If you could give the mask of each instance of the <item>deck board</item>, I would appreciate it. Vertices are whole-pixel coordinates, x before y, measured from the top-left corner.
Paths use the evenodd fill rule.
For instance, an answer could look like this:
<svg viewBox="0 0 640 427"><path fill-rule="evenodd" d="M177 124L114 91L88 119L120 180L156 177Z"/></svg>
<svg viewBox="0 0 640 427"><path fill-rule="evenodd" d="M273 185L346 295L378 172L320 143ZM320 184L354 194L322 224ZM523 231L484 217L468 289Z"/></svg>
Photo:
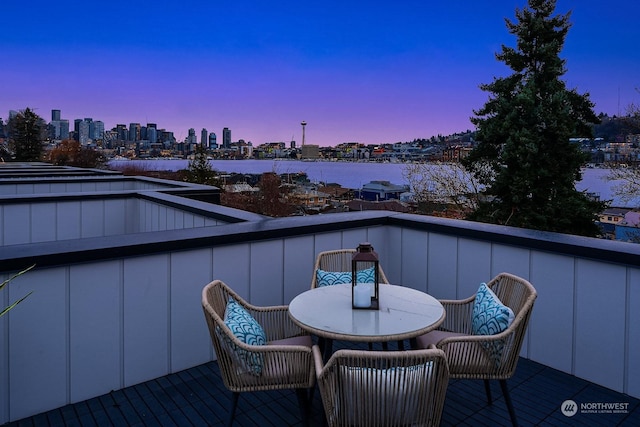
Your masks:
<svg viewBox="0 0 640 427"><path fill-rule="evenodd" d="M226 423L231 394L224 387L217 362L211 362L97 397L6 424L5 427L112 426L222 426ZM624 395L526 359L521 359L515 374L508 384L520 426L573 426L577 425L610 426L640 426L640 400ZM499 385L492 381L493 405L488 405L482 381L450 380L442 420L442 426L511 426L510 418ZM279 390L268 392L244 393L239 400L234 426L302 426L296 393L292 390ZM628 412L619 414L607 413L579 413L569 419L560 412L560 403L570 399L577 402L628 403ZM311 413L313 427L325 424L320 393L316 388ZM355 346L347 343L338 343L337 347Z"/></svg>

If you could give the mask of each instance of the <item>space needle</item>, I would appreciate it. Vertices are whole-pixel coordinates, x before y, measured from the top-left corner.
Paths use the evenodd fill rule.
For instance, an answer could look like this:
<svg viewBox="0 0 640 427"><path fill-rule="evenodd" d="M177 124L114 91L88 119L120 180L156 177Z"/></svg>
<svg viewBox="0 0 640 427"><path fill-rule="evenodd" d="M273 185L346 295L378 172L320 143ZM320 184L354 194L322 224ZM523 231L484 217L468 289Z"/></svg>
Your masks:
<svg viewBox="0 0 640 427"><path fill-rule="evenodd" d="M301 123L302 129L302 144L304 147L305 141L305 127L307 123L303 120Z"/></svg>

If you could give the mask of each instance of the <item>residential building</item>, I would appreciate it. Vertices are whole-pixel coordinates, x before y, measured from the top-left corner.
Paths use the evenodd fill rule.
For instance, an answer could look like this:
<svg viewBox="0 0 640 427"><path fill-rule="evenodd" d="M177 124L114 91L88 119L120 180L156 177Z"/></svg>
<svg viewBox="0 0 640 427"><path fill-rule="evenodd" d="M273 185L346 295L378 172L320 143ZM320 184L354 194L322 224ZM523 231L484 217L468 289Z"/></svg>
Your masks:
<svg viewBox="0 0 640 427"><path fill-rule="evenodd" d="M408 186L393 184L387 181L374 180L364 185L360 190L356 191L356 197L364 200L373 201L380 201L392 199L400 199L400 195L408 191Z"/></svg>

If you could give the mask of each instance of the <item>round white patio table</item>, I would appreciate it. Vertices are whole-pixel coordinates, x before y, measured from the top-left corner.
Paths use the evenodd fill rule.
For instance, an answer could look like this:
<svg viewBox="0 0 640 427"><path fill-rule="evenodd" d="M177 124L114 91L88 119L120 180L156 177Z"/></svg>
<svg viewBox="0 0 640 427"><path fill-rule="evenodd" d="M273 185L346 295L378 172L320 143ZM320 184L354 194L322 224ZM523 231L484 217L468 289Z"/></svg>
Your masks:
<svg viewBox="0 0 640 427"><path fill-rule="evenodd" d="M379 310L352 309L351 284L341 284L314 288L296 296L289 305L289 314L293 322L310 333L329 340L341 340L359 342L383 342L411 340L436 328L444 321L445 311L441 303L429 294L407 287L385 284L379 285Z"/></svg>

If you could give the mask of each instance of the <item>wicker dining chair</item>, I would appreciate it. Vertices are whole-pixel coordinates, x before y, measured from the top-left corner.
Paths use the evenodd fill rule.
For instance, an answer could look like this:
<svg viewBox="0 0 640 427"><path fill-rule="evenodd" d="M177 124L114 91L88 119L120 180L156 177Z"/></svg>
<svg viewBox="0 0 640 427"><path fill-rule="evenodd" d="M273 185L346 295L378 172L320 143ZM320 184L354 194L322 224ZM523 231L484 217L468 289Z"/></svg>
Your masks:
<svg viewBox="0 0 640 427"><path fill-rule="evenodd" d="M402 351L368 351L343 349L336 351L324 365L319 347L315 345L313 349L317 379L323 403L327 425L332 426L439 426L445 400L449 377L448 365L443 351L433 347L429 349Z"/></svg>
<svg viewBox="0 0 640 427"><path fill-rule="evenodd" d="M311 284L311 289L318 287L318 269L327 272L352 272L352 258L354 253L356 253L356 249L340 249L321 252L316 257ZM388 284L389 282L380 264L378 270L380 283Z"/></svg>
<svg viewBox="0 0 640 427"><path fill-rule="evenodd" d="M287 306L278 306L260 307L249 304L223 282L219 280L214 280L202 289L202 304L205 316L225 387L233 393L229 412L228 425L232 425L240 393L266 390L287 389L296 389L303 422L308 423L310 408L309 396L315 385L315 378L312 348L313 343L309 335L290 320ZM230 298L234 300L255 319L262 328L266 337L266 345L249 345L240 340L225 323L225 313Z"/></svg>
<svg viewBox="0 0 640 427"><path fill-rule="evenodd" d="M438 329L417 338L417 348L428 348L431 344L443 350L448 360L451 378L462 379L483 379L489 404L492 402L489 380L499 380L512 423L516 427L517 420L506 382L514 374L525 333L537 294L531 283L524 279L509 273L501 273L487 283L487 287L492 290L501 302L512 310L514 317L510 325L502 332L492 335L473 335L472 330L472 318L475 295L463 300L440 300L446 310L446 318Z"/></svg>

